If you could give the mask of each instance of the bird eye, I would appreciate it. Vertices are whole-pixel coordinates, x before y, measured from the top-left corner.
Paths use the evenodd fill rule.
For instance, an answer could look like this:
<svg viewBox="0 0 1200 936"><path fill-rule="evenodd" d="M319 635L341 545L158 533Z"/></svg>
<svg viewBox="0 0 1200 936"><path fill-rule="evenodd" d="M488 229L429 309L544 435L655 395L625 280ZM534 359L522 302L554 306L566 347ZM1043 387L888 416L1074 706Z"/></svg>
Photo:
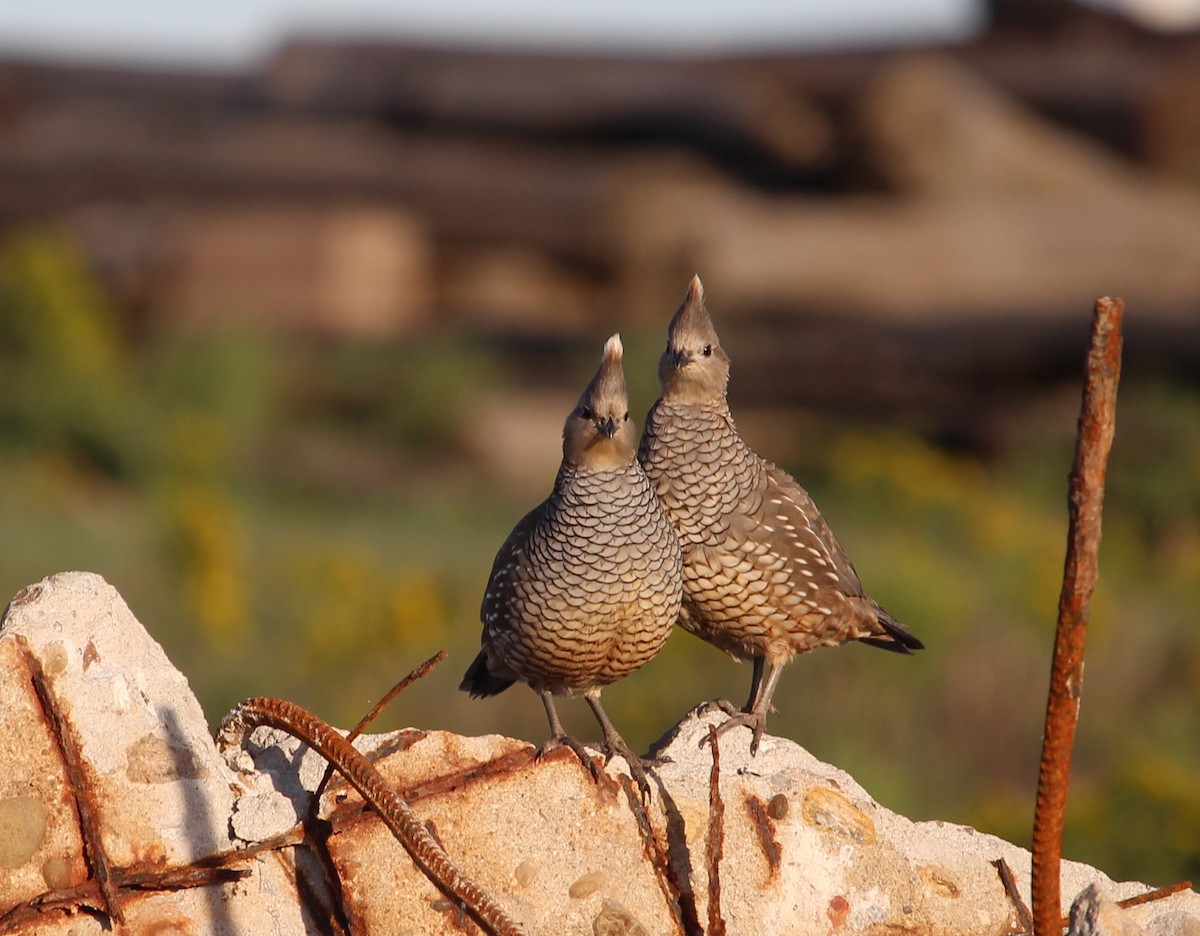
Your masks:
<svg viewBox="0 0 1200 936"><path fill-rule="evenodd" d="M628 421L630 417L630 415L628 411L626 411L623 417L624 421Z"/></svg>
<svg viewBox="0 0 1200 936"><path fill-rule="evenodd" d="M712 345L705 345L702 351L703 356L708 357L712 356Z"/></svg>
<svg viewBox="0 0 1200 936"><path fill-rule="evenodd" d="M586 405L582 405L579 409L579 416L584 419L592 419L594 414L592 408Z"/></svg>

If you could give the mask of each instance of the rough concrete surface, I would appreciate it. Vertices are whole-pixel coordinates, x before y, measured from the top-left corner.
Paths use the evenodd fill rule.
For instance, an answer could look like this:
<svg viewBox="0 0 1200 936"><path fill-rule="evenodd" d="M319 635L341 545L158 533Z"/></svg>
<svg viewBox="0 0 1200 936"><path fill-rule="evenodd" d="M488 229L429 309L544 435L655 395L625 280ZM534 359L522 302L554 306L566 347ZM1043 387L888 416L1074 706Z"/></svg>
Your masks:
<svg viewBox="0 0 1200 936"><path fill-rule="evenodd" d="M4 615L0 643L0 933L342 933L417 934L478 932L476 925L427 879L359 796L337 781L324 793L319 812L329 831L302 844L299 822L324 771L324 761L290 737L260 727L243 747L218 752L189 686L103 578L66 572L23 590ZM671 761L653 771L654 797L645 811L627 784L625 764L615 759L598 785L567 750L535 762L528 744L496 736L474 738L410 729L357 742L433 831L453 860L531 934L658 934L720 932L720 920L729 934L892 933L1007 934L1020 929L993 862L1004 858L1028 902L1029 853L994 837L942 822L915 823L880 806L850 777L787 740L765 737L757 758L748 756L748 732L737 730L721 739L719 795L724 818L712 824L712 752L699 744L714 717L691 714L663 744ZM1077 911L1081 933L1200 933L1200 895L1189 891L1124 912L1110 903L1147 890L1141 883L1115 883L1094 868L1066 862L1062 890L1066 901L1088 888ZM96 846L83 846L79 803L91 810L125 922L110 929L97 879ZM159 876L206 856L244 876L166 890L154 884ZM57 733L33 685L37 660L64 727ZM720 840L719 893L708 881L710 847ZM82 765L70 771L56 733L79 750ZM128 885L133 873L143 874L141 890Z"/></svg>
<svg viewBox="0 0 1200 936"><path fill-rule="evenodd" d="M114 868L155 873L233 849L228 825L239 783L215 749L203 713L187 682L109 584L93 573L63 573L26 588L13 599L0 626L0 886L0 933L83 935L113 931L98 910L105 905L92 886L64 908L24 913L21 906L95 878L96 861L83 847L76 791L83 785L97 815L98 844ZM239 881L171 891L119 889L126 922L122 933L316 933L297 895L290 848L238 863L251 874ZM64 720L67 743L77 746L82 762L81 777L73 781L33 684L30 656L37 660Z"/></svg>

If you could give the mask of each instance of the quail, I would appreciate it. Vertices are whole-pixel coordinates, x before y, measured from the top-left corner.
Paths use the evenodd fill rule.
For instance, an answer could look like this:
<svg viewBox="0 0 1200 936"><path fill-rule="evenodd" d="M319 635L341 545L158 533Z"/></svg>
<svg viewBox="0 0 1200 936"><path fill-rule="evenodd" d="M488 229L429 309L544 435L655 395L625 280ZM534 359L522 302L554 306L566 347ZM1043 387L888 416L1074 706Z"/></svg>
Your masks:
<svg viewBox="0 0 1200 936"><path fill-rule="evenodd" d="M855 640L907 655L924 647L921 641L865 593L856 570L806 490L787 473L758 456L739 435L726 400L730 364L706 309L702 283L694 276L684 301L670 322L667 345L659 364L661 395L648 414L638 457L679 537L684 563L684 594L679 625L740 660L753 661L751 692L743 710L719 702L732 716L718 731L742 725L752 728L751 753L757 752L782 667L798 654Z"/></svg>
<svg viewBox="0 0 1200 936"><path fill-rule="evenodd" d="M606 760L617 754L625 758L644 796L649 796L649 786L641 760L632 754L600 705L601 689L639 669L657 654L676 624L682 595L682 563L677 537L636 457L637 432L629 413L620 337L614 334L605 345L601 364L564 424L562 461L551 495L518 523L496 555L481 606L482 648L459 686L474 697L494 696L521 680L542 697L552 735L542 751L562 744L572 748L598 779L597 769L581 745L563 731L553 697L582 695L602 727Z"/></svg>

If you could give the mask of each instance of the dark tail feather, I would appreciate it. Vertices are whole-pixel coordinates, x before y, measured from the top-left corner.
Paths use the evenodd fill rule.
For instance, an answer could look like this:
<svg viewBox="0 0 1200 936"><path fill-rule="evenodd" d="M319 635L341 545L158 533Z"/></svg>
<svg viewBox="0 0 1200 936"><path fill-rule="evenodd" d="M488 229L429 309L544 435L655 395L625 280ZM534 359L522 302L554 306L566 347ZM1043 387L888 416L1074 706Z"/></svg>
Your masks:
<svg viewBox="0 0 1200 936"><path fill-rule="evenodd" d="M459 689L467 692L474 698L481 698L499 694L515 683L515 679L496 676L489 671L486 651L481 651L466 672L460 684Z"/></svg>
<svg viewBox="0 0 1200 936"><path fill-rule="evenodd" d="M860 642L889 651L909 655L918 650L926 649L924 644L902 624L878 605L872 604L877 614L879 622L885 631L885 635L860 638Z"/></svg>

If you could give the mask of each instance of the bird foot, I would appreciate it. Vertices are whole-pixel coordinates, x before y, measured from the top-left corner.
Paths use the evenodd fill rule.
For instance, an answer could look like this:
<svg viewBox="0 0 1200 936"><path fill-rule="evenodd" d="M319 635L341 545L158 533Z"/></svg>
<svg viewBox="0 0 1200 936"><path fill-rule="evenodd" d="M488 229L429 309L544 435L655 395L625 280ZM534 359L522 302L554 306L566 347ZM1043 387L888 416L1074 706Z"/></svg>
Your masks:
<svg viewBox="0 0 1200 936"><path fill-rule="evenodd" d="M611 740L605 743L605 765L615 756L621 756L628 764L631 776L639 788L644 802L650 802L652 790L646 772L646 767L654 767L671 762L671 758L665 756L657 758L642 758L634 754L622 740L618 738L615 742ZM600 762L582 743L571 737L564 734L550 739L537 749L535 758L540 759L561 747L566 747L573 751L579 760L588 770L594 782L601 783L601 771Z"/></svg>
<svg viewBox="0 0 1200 936"><path fill-rule="evenodd" d="M715 729L718 737L725 734L730 729L743 726L751 728L753 733L750 749L751 756L756 756L766 722L767 714L762 712L740 710ZM701 738L699 746L703 747L710 740L707 734Z"/></svg>
<svg viewBox="0 0 1200 936"><path fill-rule="evenodd" d="M619 755L626 761L632 778L640 791L644 803L649 803L652 798L652 789L646 771L646 767L654 767L669 762L671 758L643 758L633 753L619 736L614 735L606 740L606 764L615 756Z"/></svg>
<svg viewBox="0 0 1200 936"><path fill-rule="evenodd" d="M564 734L552 737L537 749L535 758L539 760L560 747L566 747L573 751L583 766L588 769L594 782L599 783L601 778L600 768L596 758L584 745L577 740Z"/></svg>
<svg viewBox="0 0 1200 936"><path fill-rule="evenodd" d="M717 711L722 712L732 717L738 716L743 710L734 703L727 699L720 698L707 701L702 703L695 707L693 711L696 715L703 717Z"/></svg>

